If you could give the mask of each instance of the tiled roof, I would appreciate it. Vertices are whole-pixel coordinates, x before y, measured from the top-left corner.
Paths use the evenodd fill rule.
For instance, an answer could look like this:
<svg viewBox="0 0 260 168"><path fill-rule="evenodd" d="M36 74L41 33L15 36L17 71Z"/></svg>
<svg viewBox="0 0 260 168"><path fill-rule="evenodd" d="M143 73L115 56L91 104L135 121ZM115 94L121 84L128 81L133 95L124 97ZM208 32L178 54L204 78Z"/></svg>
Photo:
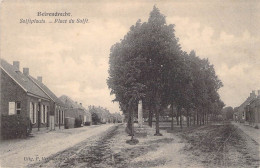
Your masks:
<svg viewBox="0 0 260 168"><path fill-rule="evenodd" d="M69 97L65 95L62 95L59 99L64 103L68 105L66 106L69 106L71 108L75 108L84 109L84 107L79 104L78 104Z"/></svg>
<svg viewBox="0 0 260 168"><path fill-rule="evenodd" d="M38 96L46 99L50 99L38 86L25 75L21 72L17 70L14 66L10 64L6 61L2 59L1 60L1 69L2 69L21 87L28 93L30 93L36 96Z"/></svg>
<svg viewBox="0 0 260 168"><path fill-rule="evenodd" d="M38 80L31 76L28 77L41 88L54 102L61 106L66 107L66 105L52 92L48 87Z"/></svg>
<svg viewBox="0 0 260 168"><path fill-rule="evenodd" d="M89 111L79 104L78 104L75 102L69 97L65 95L63 95L59 98L65 105L66 103L67 107L71 108L80 109L84 110L86 113L91 113Z"/></svg>

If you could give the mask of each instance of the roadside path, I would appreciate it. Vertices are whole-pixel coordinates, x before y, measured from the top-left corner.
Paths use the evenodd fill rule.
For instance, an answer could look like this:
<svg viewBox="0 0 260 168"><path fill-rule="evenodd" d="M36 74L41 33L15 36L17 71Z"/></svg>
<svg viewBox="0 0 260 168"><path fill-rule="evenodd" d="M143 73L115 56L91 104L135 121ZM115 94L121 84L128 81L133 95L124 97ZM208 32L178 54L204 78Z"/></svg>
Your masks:
<svg viewBox="0 0 260 168"><path fill-rule="evenodd" d="M246 134L252 138L254 140L260 145L260 129L256 129L250 126L246 126L242 124L244 123L240 123L232 122L232 124L236 126L240 129Z"/></svg>
<svg viewBox="0 0 260 168"><path fill-rule="evenodd" d="M31 137L26 139L19 139L7 141L2 141L0 144L0 163L1 167L24 167L30 164L41 161L43 157L44 159L51 155L71 147L80 142L88 138L97 136L107 131L111 127L115 124L104 124L106 125L84 127L80 128L61 130L53 131L46 133L41 134L37 134L35 137Z"/></svg>

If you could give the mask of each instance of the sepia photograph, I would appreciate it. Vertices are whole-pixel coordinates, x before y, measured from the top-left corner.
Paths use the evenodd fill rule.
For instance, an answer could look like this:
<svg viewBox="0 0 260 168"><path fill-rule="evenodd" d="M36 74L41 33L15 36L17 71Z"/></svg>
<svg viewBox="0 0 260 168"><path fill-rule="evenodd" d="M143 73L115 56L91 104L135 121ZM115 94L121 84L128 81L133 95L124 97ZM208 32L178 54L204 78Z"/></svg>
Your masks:
<svg viewBox="0 0 260 168"><path fill-rule="evenodd" d="M251 168L260 167L260 16L260 0L254 0L91 0L0 0L0 168L44 167L49 168L181 168Z"/></svg>

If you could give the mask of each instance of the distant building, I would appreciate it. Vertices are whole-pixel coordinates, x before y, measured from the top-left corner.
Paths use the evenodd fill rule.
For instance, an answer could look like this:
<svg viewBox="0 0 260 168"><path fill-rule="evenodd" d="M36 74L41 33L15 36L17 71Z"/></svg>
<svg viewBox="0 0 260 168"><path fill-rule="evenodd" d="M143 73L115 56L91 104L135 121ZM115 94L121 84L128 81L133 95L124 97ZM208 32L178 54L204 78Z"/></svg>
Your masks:
<svg viewBox="0 0 260 168"><path fill-rule="evenodd" d="M64 112L64 106L57 100L55 95L41 82L40 78L37 80L29 75L29 68L23 68L23 72L20 71L20 64L18 61L14 61L12 65L5 61L6 60L1 59L1 98L0 111L1 115L21 115L25 117L29 117L31 121L33 128L41 128L54 129L52 122L55 122L55 111L60 111L61 124L63 124Z"/></svg>
<svg viewBox="0 0 260 168"><path fill-rule="evenodd" d="M251 94L251 96L254 98L246 105L245 110L245 121L249 123L252 127L253 126L260 124L260 90L258 90L258 95L256 95L254 91Z"/></svg>
<svg viewBox="0 0 260 168"><path fill-rule="evenodd" d="M100 106L89 106L88 108L91 114L95 113L99 119L101 123L109 123L113 122L113 117L110 113L109 110Z"/></svg>
<svg viewBox="0 0 260 168"><path fill-rule="evenodd" d="M65 113L65 117L68 117L77 119L77 118L82 120L82 124L86 123L87 122L92 123L91 113L86 109L82 106L82 103L77 104L79 103L73 101L72 99L65 95L64 95L59 98L62 102L66 104L67 108Z"/></svg>
<svg viewBox="0 0 260 168"><path fill-rule="evenodd" d="M260 95L260 90L258 90L257 95L255 91L253 91L251 92L249 97L247 98L245 102L243 102L240 106L235 108L233 117L235 121L241 122L252 125L256 125L255 124L260 122L260 112L259 105L260 107L259 103Z"/></svg>
<svg viewBox="0 0 260 168"><path fill-rule="evenodd" d="M254 99L256 95L255 94L253 91L251 94L250 92L250 95L240 106L236 108L234 115L233 113L233 117L236 121L243 122L243 124L246 120L246 113L245 108L249 103L250 101Z"/></svg>

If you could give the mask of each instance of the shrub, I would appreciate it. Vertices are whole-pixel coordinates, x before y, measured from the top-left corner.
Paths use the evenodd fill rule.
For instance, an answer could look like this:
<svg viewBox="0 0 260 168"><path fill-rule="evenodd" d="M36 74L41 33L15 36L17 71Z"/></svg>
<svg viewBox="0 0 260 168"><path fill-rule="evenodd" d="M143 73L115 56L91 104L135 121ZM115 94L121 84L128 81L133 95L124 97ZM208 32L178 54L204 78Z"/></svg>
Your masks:
<svg viewBox="0 0 260 168"><path fill-rule="evenodd" d="M80 118L76 118L75 121L75 128L81 127L82 121Z"/></svg>
<svg viewBox="0 0 260 168"><path fill-rule="evenodd" d="M93 124L96 125L99 123L100 123L100 119L96 113L92 113L92 116L91 114Z"/></svg>
<svg viewBox="0 0 260 168"><path fill-rule="evenodd" d="M31 133L32 127L30 120L28 117L24 117L20 115L2 115L1 118L1 139L8 139L19 138L23 138L27 136Z"/></svg>
<svg viewBox="0 0 260 168"><path fill-rule="evenodd" d="M259 129L258 125L257 125L253 128L258 129Z"/></svg>
<svg viewBox="0 0 260 168"><path fill-rule="evenodd" d="M85 122L84 125L86 126L90 126L91 124L91 122Z"/></svg>

